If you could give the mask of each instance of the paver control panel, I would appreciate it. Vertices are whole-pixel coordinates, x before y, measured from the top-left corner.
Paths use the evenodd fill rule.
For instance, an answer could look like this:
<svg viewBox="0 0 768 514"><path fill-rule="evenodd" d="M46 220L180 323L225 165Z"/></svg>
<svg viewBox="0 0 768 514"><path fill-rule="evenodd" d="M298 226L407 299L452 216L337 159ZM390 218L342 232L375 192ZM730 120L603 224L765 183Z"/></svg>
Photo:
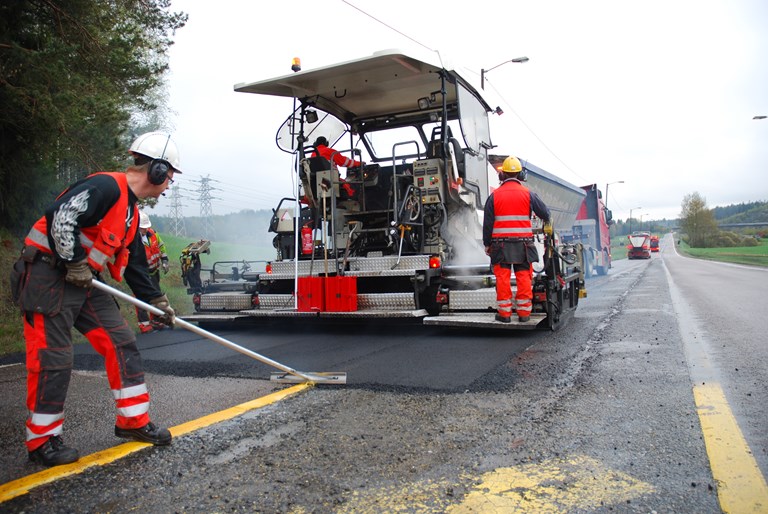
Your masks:
<svg viewBox="0 0 768 514"><path fill-rule="evenodd" d="M414 187L416 188L422 204L435 204L440 203L440 199L445 197L443 174L441 168L443 162L439 159L426 159L413 162Z"/></svg>

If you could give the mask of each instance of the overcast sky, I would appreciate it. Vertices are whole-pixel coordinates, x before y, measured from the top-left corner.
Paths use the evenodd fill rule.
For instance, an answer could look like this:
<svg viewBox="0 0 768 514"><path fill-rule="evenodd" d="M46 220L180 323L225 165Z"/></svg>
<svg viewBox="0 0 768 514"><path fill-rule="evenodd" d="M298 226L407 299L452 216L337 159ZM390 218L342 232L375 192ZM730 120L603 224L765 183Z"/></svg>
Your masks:
<svg viewBox="0 0 768 514"><path fill-rule="evenodd" d="M528 56L529 63L504 65L486 74L486 89L497 94L504 114L492 124L494 153L512 153L576 185L597 183L604 192L609 182L608 203L616 219L643 216L644 220L678 217L683 196L696 190L706 198L709 207L768 199L768 120L753 120L754 115L768 115L768 0L593 0L425 2L417 0L297 0L265 3L248 0L173 0L172 10L188 12L189 23L177 33L170 55L170 104L173 111L174 137L180 149L183 173L177 182L186 190L181 211L190 217L201 213L196 191L201 177L211 177L214 214L275 207L279 199L292 194L291 157L279 151L274 143L276 130L291 111L291 100L233 92L235 83L258 81L290 73L291 58L300 56L304 70L366 56L379 49L422 47L439 52L477 74L515 57ZM157 211L167 214L170 201L166 196ZM453 5L440 13L439 5Z"/></svg>

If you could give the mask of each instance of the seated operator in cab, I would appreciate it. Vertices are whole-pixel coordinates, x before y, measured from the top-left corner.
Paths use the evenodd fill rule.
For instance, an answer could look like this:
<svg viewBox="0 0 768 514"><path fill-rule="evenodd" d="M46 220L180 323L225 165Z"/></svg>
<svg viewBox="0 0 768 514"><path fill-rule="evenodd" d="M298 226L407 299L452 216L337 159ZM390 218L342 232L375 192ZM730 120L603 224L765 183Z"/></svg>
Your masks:
<svg viewBox="0 0 768 514"><path fill-rule="evenodd" d="M310 157L321 156L330 162L331 161L337 166L348 168L352 168L364 166L365 162L347 158L339 152L330 147L327 138L323 136L319 136L313 144L315 150ZM356 192L345 180L340 178L340 183L349 197L352 197Z"/></svg>

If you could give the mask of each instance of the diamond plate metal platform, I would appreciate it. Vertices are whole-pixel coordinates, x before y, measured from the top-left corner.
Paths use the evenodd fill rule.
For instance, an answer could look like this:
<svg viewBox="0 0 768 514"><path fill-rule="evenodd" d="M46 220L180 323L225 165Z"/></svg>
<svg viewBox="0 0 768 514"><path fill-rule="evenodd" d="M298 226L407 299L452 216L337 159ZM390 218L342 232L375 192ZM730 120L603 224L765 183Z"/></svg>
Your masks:
<svg viewBox="0 0 768 514"><path fill-rule="evenodd" d="M429 316L423 319L423 325L453 327L482 328L508 330L534 330L538 328L539 323L546 319L546 314L532 314L529 321L525 322L519 322L514 314L510 323L502 323L495 320L495 312L490 313L445 313L438 316Z"/></svg>

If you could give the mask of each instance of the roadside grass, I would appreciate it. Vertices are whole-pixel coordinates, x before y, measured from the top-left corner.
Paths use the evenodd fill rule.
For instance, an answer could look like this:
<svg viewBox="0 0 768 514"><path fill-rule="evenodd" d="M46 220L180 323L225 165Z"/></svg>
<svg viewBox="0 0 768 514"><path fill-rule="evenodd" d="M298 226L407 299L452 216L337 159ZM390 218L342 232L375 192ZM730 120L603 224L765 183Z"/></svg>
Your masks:
<svg viewBox="0 0 768 514"><path fill-rule="evenodd" d="M611 260L614 261L625 259L627 258L627 251L626 247L627 243L627 239L626 235L624 236L611 237Z"/></svg>
<svg viewBox="0 0 768 514"><path fill-rule="evenodd" d="M677 246L680 252L692 257L716 261L761 266L768 267L768 241L761 241L758 246L750 247L709 248L692 248L683 241Z"/></svg>
<svg viewBox="0 0 768 514"><path fill-rule="evenodd" d="M0 230L0 266L4 271L5 278L0 281L0 356L16 353L24 352L25 348L20 310L11 302L10 294L9 273L20 252L22 242L5 230ZM160 234L166 246L166 251L169 257L170 269L169 273L161 276L161 287L167 295L172 306L179 316L183 317L194 312L191 296L187 294L187 289L182 280L180 258L182 250L195 239ZM217 261L265 260L274 258L274 249L270 247L261 247L252 245L212 242L210 254L204 254L201 259L203 269L209 268ZM136 308L121 300L119 303L122 314L134 331L138 332ZM129 294L130 290L125 283L118 284L110 279L107 283ZM85 342L85 338L73 330L73 340L77 343Z"/></svg>

